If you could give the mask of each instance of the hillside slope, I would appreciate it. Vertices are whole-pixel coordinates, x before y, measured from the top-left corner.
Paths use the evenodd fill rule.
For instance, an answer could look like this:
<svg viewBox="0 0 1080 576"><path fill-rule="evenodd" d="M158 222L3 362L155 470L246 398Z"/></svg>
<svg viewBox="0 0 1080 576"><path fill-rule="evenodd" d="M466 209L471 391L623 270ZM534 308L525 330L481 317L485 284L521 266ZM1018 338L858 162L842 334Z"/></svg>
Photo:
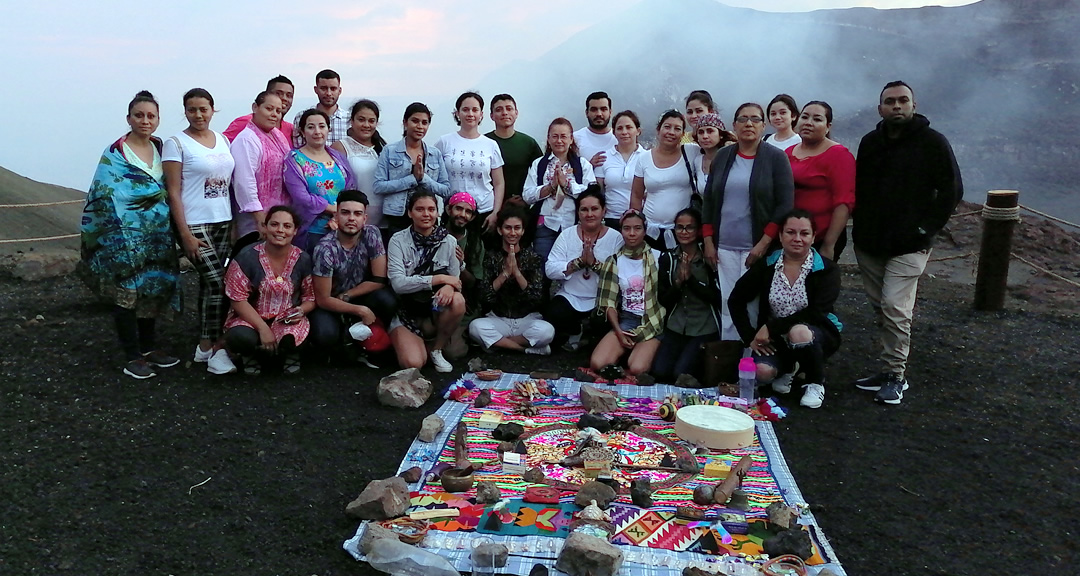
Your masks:
<svg viewBox="0 0 1080 576"><path fill-rule="evenodd" d="M3 242L10 240L59 236L77 233L85 193L73 189L34 181L0 167L0 256L18 252L64 250L78 249L78 238L33 242ZM13 205L34 204L50 204L59 202L67 203L36 207L13 207Z"/></svg>

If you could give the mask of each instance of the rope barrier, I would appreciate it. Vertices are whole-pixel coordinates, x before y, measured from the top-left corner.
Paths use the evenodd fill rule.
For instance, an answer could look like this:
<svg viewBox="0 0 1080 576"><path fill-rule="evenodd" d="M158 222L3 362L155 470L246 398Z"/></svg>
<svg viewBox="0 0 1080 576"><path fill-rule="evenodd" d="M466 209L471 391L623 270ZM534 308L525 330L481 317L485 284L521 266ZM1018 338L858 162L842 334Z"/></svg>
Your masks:
<svg viewBox="0 0 1080 576"><path fill-rule="evenodd" d="M6 244L24 242L31 242L46 241L67 239L79 237L81 235L77 233L75 234L71 234L55 236L19 239L4 239L0 240L0 244Z"/></svg>
<svg viewBox="0 0 1080 576"><path fill-rule="evenodd" d="M1018 207L1040 216L1062 224L1074 227L1080 229L1080 224L1076 224L1053 216L1040 211L1034 209L1024 205L1021 205Z"/></svg>
<svg viewBox="0 0 1080 576"><path fill-rule="evenodd" d="M1004 208L992 207L988 205L984 204L981 212L984 220L999 221L1020 221L1019 210L1018 206L1014 207Z"/></svg>
<svg viewBox="0 0 1080 576"><path fill-rule="evenodd" d="M38 207L42 207L71 204L80 204L85 203L85 200L71 200L69 201L63 201L19 204L6 204L0 205L0 209L15 208Z"/></svg>
<svg viewBox="0 0 1080 576"><path fill-rule="evenodd" d="M1067 283L1077 288L1080 288L1080 283L1064 277L1040 266L1016 254L1012 254L1012 257L1024 263L1042 273Z"/></svg>

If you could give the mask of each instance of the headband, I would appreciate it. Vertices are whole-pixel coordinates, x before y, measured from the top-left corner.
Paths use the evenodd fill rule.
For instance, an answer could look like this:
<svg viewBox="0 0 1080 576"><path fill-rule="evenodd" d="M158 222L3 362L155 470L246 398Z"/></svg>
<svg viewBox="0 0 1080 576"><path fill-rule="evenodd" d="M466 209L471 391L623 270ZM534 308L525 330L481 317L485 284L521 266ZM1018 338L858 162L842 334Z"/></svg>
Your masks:
<svg viewBox="0 0 1080 576"><path fill-rule="evenodd" d="M697 123L697 128L708 126L716 127L720 131L726 131L726 126L718 115L714 113L707 113L698 117L696 121Z"/></svg>
<svg viewBox="0 0 1080 576"><path fill-rule="evenodd" d="M474 198L468 192L459 192L452 195L447 204L448 207L460 203L465 203L475 211L477 210L477 204Z"/></svg>

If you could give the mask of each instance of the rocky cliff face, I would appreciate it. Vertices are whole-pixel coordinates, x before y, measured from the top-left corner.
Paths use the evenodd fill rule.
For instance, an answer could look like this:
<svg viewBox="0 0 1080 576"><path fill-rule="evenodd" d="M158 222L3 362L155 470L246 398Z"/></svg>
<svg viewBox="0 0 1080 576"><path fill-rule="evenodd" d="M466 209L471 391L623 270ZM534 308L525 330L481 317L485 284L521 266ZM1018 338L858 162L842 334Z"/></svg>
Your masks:
<svg viewBox="0 0 1080 576"><path fill-rule="evenodd" d="M495 72L481 86L483 93L509 92L519 96L525 131L542 138L549 119L566 114L576 124L583 123L583 96L596 89L611 93L616 110L631 108L640 114L649 139L657 117L665 108L682 108L682 98L693 89L706 88L716 97L726 123L737 105L745 101L766 102L779 92L791 93L797 101L826 100L835 108L834 136L853 149L878 120L875 107L882 84L900 78L915 87L918 107L954 144L971 200L981 200L989 188L1019 188L1023 202L1077 221L1080 217L1080 197L1070 191L1080 172L1080 110L1076 106L1080 89L1080 52L1075 32L1080 29L1080 0L987 1L956 8L929 7L905 10L847 9L780 15L728 7L710 0L645 0L627 12L599 22L533 62L523 63Z"/></svg>

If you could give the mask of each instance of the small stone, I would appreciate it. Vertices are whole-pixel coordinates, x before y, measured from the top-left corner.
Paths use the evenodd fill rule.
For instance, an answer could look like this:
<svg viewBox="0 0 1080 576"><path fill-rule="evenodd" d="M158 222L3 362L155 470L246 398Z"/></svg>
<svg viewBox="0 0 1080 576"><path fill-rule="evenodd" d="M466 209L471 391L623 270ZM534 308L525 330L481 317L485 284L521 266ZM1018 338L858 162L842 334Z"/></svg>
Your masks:
<svg viewBox="0 0 1080 576"><path fill-rule="evenodd" d="M346 514L354 518L372 520L382 520L401 516L407 509L410 501L408 487L404 479L396 477L372 481L357 498L346 507Z"/></svg>
<svg viewBox="0 0 1080 576"><path fill-rule="evenodd" d="M499 453L514 452L515 446L514 442L505 441L501 442L497 445L497 452Z"/></svg>
<svg viewBox="0 0 1080 576"><path fill-rule="evenodd" d="M543 483L545 479L545 474L541 468L537 467L527 470L523 476L523 480L530 483L537 484Z"/></svg>
<svg viewBox="0 0 1080 576"><path fill-rule="evenodd" d="M508 558L508 549L505 545L494 542L485 542L473 548L472 555L474 572L479 572L481 568L501 568L506 565Z"/></svg>
<svg viewBox="0 0 1080 576"><path fill-rule="evenodd" d="M808 532L801 529L784 530L777 535L767 539L762 543L762 547L765 553L774 558L783 555L790 554L798 556L805 561L810 559L813 554L811 540Z"/></svg>
<svg viewBox="0 0 1080 576"><path fill-rule="evenodd" d="M617 416L611 419L611 429L615 431L629 431L641 425L641 420L627 416Z"/></svg>
<svg viewBox="0 0 1080 576"><path fill-rule="evenodd" d="M796 510L782 502L774 502L766 508L769 522L772 527L781 530L787 530L797 525L797 519L799 515Z"/></svg>
<svg viewBox="0 0 1080 576"><path fill-rule="evenodd" d="M444 426L444 422L442 418L435 414L427 416L423 421L420 432L418 434L418 439L423 442L433 442L438 435L442 430Z"/></svg>
<svg viewBox="0 0 1080 576"><path fill-rule="evenodd" d="M402 408L416 408L424 404L434 391L434 386L430 381L422 377L421 372L415 368L410 368L395 372L381 379L377 387L377 397L380 403L388 406Z"/></svg>
<svg viewBox="0 0 1080 576"><path fill-rule="evenodd" d="M699 464L696 458L692 456L687 456L683 455L678 457L674 466L683 472L696 474L700 472Z"/></svg>
<svg viewBox="0 0 1080 576"><path fill-rule="evenodd" d="M516 441L525 431L523 426L515 422L499 424L492 432L492 436L495 440L506 441Z"/></svg>
<svg viewBox="0 0 1080 576"><path fill-rule="evenodd" d="M613 576L619 571L624 559L624 555L619 549L603 539L579 532L573 532L565 541L555 566L556 570L563 572L571 576Z"/></svg>
<svg viewBox="0 0 1080 576"><path fill-rule="evenodd" d="M372 522L367 524L359 545L360 550L366 555L370 553L371 547L375 540L384 538L399 539L398 535L395 532L376 523Z"/></svg>
<svg viewBox="0 0 1080 576"><path fill-rule="evenodd" d="M484 388L477 396L474 400L474 406L478 408L483 408L491 404L492 400L490 390Z"/></svg>
<svg viewBox="0 0 1080 576"><path fill-rule="evenodd" d="M593 501L602 509L607 509L611 502L617 498L617 494L615 490L606 484L598 481L591 481L584 484L579 488L575 498L575 504L583 508L587 506Z"/></svg>
<svg viewBox="0 0 1080 576"><path fill-rule="evenodd" d="M549 576L549 570L545 565L541 564L535 564L529 572L529 576Z"/></svg>
<svg viewBox="0 0 1080 576"><path fill-rule="evenodd" d="M652 507L653 503L651 496L652 492L650 479L646 477L640 477L632 480L630 489L632 501L635 505L644 508L648 508Z"/></svg>
<svg viewBox="0 0 1080 576"><path fill-rule="evenodd" d="M420 479L422 474L422 470L419 466L415 466L400 473L399 476L400 477L410 484L417 483Z"/></svg>
<svg viewBox="0 0 1080 576"><path fill-rule="evenodd" d="M695 488L693 495L693 501L697 504L704 506L709 506L713 504L714 486L710 484L702 484Z"/></svg>
<svg viewBox="0 0 1080 576"><path fill-rule="evenodd" d="M702 388L702 384L693 375L687 374L680 374L677 378L674 384L676 387L689 388Z"/></svg>
<svg viewBox="0 0 1080 576"><path fill-rule="evenodd" d="M576 424L578 429L593 428L602 433L607 433L613 428L610 420L604 416L599 414L585 413L579 419Z"/></svg>
<svg viewBox="0 0 1080 576"><path fill-rule="evenodd" d="M583 370L579 368L575 372L574 380L581 382L592 383L596 380L594 376Z"/></svg>
<svg viewBox="0 0 1080 576"><path fill-rule="evenodd" d="M587 384L580 387L580 400L585 411L601 413L617 411L619 409L618 402L618 396L612 393L604 391Z"/></svg>
<svg viewBox="0 0 1080 576"><path fill-rule="evenodd" d="M486 363L483 359L479 357L474 358L469 360L467 366L469 372L476 373L484 370L487 368Z"/></svg>
<svg viewBox="0 0 1080 576"><path fill-rule="evenodd" d="M476 484L476 502L479 504L485 504L497 502L502 498L501 492L495 482L491 481L481 481Z"/></svg>
<svg viewBox="0 0 1080 576"><path fill-rule="evenodd" d="M750 507L747 493L743 489L739 488L733 491L728 503L726 507L743 511L748 511Z"/></svg>
<svg viewBox="0 0 1080 576"><path fill-rule="evenodd" d="M648 373L641 373L635 377L637 385L646 387L655 385L656 383L655 377Z"/></svg>

